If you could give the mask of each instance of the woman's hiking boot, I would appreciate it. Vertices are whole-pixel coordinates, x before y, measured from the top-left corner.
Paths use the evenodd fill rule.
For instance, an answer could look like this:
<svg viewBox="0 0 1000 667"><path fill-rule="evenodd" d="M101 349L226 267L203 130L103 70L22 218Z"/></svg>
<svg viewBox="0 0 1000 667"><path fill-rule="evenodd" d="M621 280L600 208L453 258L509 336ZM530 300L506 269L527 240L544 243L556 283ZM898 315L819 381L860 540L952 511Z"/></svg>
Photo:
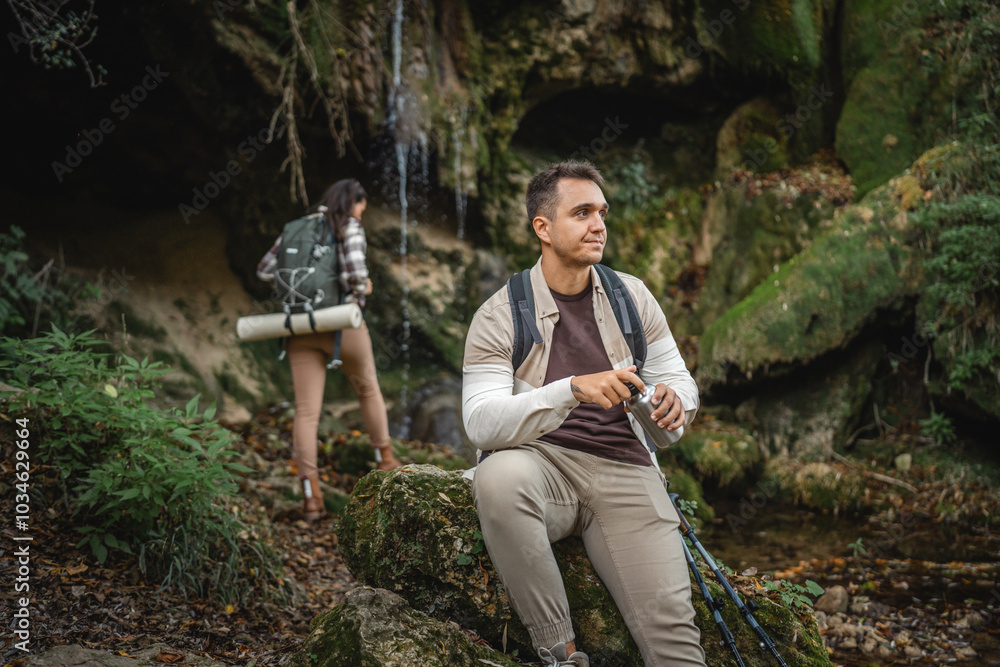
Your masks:
<svg viewBox="0 0 1000 667"><path fill-rule="evenodd" d="M320 488L318 474L302 478L301 479L303 494L303 519L308 522L315 522L324 516L326 512Z"/></svg>
<svg viewBox="0 0 1000 667"><path fill-rule="evenodd" d="M390 470L401 467L402 463L396 458L390 443L385 445L374 449L378 470Z"/></svg>

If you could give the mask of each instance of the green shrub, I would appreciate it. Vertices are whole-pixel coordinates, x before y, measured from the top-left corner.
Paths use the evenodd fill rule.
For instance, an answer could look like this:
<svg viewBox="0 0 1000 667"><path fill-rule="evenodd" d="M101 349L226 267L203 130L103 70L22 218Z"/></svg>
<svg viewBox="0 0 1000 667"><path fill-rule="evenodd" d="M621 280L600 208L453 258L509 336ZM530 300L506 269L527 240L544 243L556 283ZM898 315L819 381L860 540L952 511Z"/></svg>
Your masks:
<svg viewBox="0 0 1000 667"><path fill-rule="evenodd" d="M930 417L919 421L921 428L923 434L934 439L934 441L940 444L946 444L952 442L956 439L956 434L951 419L941 413L932 411Z"/></svg>
<svg viewBox="0 0 1000 667"><path fill-rule="evenodd" d="M25 232L18 226L12 225L8 234L0 234L0 334L13 337L35 336L37 331L45 329L54 324L64 329L75 327L77 318L72 311L79 297L94 297L95 286L71 278L66 272L56 268L54 261L50 261L38 270L30 265L30 258L24 247Z"/></svg>
<svg viewBox="0 0 1000 667"><path fill-rule="evenodd" d="M44 288L31 274L27 265L29 257L23 249L23 239L25 234L21 228L15 225L11 227L10 234L0 234L0 265L2 269L0 276L0 331L6 331L28 324L28 318L35 308L44 298Z"/></svg>
<svg viewBox="0 0 1000 667"><path fill-rule="evenodd" d="M115 361L90 331L73 336L57 329L31 340L0 339L5 358L0 364L11 385L24 391L3 393L11 410L33 421L38 460L57 470L65 499L75 514L82 537L79 546L87 545L102 564L112 549L138 555L141 569L167 587L186 593L215 596L226 602L243 600L252 593L283 596L287 590L277 554L259 537L241 509L234 478L238 472L250 470L229 460L235 436L213 420L215 406L199 413L196 396L184 409L157 410L147 405L157 378L170 370L158 362L140 361L124 356Z"/></svg>

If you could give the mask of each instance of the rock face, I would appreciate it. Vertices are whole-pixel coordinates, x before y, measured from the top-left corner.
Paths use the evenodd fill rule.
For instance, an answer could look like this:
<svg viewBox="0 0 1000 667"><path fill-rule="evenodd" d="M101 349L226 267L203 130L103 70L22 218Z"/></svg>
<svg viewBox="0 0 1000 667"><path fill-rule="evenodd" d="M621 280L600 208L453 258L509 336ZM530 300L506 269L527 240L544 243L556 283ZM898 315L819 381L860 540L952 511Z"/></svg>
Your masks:
<svg viewBox="0 0 1000 667"><path fill-rule="evenodd" d="M308 645L296 658L302 666L305 654L320 647L354 646L367 661L343 664L399 665L377 658L378 633L362 618L394 614L404 622L423 629L413 631L423 638L436 637L434 628L451 620L498 648L523 657L533 655L526 631L511 608L503 588L482 543L470 488L457 472L446 472L429 465L407 467L386 473L372 472L358 483L338 527L341 552L348 566L361 583L399 593L409 606L392 603L387 594L362 593L315 621ZM572 610L578 646L589 654L593 665L641 664L641 658L611 598L593 570L580 540L566 539L554 545ZM801 617L766 598L758 598L757 619L776 642L787 665L822 665L830 663L811 616ZM766 665L769 660L758 651L755 639L730 602L722 611L747 665ZM695 608L709 664L726 664L725 650L719 647L717 630L698 590L694 590ZM710 584L716 598L723 595L720 587ZM737 587L746 579L735 577ZM490 656L496 664L509 664ZM425 664L453 664L449 662L429 662ZM425 622L417 613L430 617Z"/></svg>
<svg viewBox="0 0 1000 667"><path fill-rule="evenodd" d="M866 200L837 218L829 230L806 250L785 263L738 304L708 327L700 341L699 381L708 384L728 380L733 383L750 381L755 374L766 373L774 376L796 364L812 362L825 353L845 346L883 310L901 305L903 298L915 292L918 286L913 277L913 252L901 244L898 231L888 225L897 209L887 210L880 205L888 196ZM878 216L869 206L879 208Z"/></svg>
<svg viewBox="0 0 1000 667"><path fill-rule="evenodd" d="M903 170L934 142L934 129L943 123L953 91L941 76L914 76L913 67L922 58L921 51L926 47L921 28L926 17L934 11L932 5L920 2L906 3L884 2L880 0L847 0L844 4L844 28L841 36L846 97L837 128L836 146L838 153L851 170L862 195Z"/></svg>

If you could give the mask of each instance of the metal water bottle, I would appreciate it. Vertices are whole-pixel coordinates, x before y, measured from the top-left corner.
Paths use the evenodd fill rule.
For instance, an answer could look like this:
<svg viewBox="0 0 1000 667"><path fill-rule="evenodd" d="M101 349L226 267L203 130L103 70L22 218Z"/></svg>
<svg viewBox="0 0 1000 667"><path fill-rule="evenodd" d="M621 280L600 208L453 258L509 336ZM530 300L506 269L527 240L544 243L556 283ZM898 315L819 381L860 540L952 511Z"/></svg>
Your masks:
<svg viewBox="0 0 1000 667"><path fill-rule="evenodd" d="M634 385L626 383L633 395L625 401L630 411L639 423L646 434L646 444L650 452L654 452L657 448L666 448L678 440L683 434L683 426L673 431L669 431L665 428L660 428L657 423L650 416L657 406L653 402L653 396L655 392L655 386L647 384L644 391L640 392Z"/></svg>

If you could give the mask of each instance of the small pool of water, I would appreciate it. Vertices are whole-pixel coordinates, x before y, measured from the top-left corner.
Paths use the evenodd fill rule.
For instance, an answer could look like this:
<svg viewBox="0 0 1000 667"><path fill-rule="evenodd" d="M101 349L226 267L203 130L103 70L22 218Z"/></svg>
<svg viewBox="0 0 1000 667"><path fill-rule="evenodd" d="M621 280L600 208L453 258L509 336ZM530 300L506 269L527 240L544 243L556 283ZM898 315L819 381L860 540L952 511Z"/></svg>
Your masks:
<svg viewBox="0 0 1000 667"><path fill-rule="evenodd" d="M755 566L761 572L784 569L798 565L799 561L851 556L853 551L847 546L862 536L867 526L867 521L863 518L819 513L790 506L770 504L752 514L738 503L726 501L712 503L716 513L716 522L697 531L701 542L713 556L738 572Z"/></svg>

